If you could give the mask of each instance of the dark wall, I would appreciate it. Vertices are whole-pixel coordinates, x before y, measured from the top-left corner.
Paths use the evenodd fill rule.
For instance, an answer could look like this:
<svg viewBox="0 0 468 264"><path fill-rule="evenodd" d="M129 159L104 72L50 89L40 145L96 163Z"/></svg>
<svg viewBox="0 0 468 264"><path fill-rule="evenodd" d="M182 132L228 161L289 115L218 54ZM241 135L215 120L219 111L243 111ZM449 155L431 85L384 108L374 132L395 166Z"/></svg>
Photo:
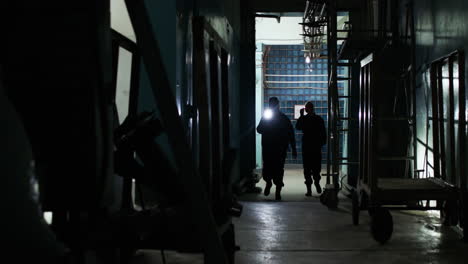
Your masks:
<svg viewBox="0 0 468 264"><path fill-rule="evenodd" d="M169 1L162 1L165 3L146 3L151 10L151 18L155 29L154 31L162 51L164 61L169 78L185 128L189 130L195 120L190 118L190 110L188 106L194 104L193 76L194 72L193 62L194 46L193 25L192 21L196 17L204 17L207 22L225 42L229 56L229 76L230 146L238 150L231 181L236 182L244 175L248 175L255 166L255 136L254 132L255 120L255 92L254 21L253 13L248 10L248 1L227 0L223 1L200 1L180 0L175 2ZM146 71L142 68L138 105L139 111L155 110L156 107ZM164 135L157 139L170 155L171 155ZM187 140L194 140L195 134L187 135ZM194 158L196 162L201 158L195 153ZM173 24L167 21L175 21L175 27L166 25Z"/></svg>
<svg viewBox="0 0 468 264"><path fill-rule="evenodd" d="M240 42L240 61L241 65L240 80L240 101L240 130L241 136L240 141L241 153L241 177L244 176L249 175L256 166L255 155L255 84L255 27L255 19L251 11L251 7L249 1L242 1L241 6L241 18L242 20Z"/></svg>

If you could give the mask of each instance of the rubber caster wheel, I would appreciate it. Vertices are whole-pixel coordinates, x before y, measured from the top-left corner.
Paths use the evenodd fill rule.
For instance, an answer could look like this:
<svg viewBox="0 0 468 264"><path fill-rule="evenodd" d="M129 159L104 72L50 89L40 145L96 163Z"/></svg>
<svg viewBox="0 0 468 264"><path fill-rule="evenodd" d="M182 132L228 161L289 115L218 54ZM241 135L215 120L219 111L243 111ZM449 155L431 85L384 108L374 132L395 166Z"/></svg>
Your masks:
<svg viewBox="0 0 468 264"><path fill-rule="evenodd" d="M371 222L370 227L373 238L378 242L382 244L386 243L391 237L393 232L393 220L391 215L389 211L385 208L378 207L380 208L374 208L371 210L369 210L371 217Z"/></svg>
<svg viewBox="0 0 468 264"><path fill-rule="evenodd" d="M443 203L443 207L441 211L441 222L446 226L454 226L458 224L459 220L459 207L457 203L457 201L444 201Z"/></svg>
<svg viewBox="0 0 468 264"><path fill-rule="evenodd" d="M321 203L328 207L330 209L336 209L338 206L338 195L336 190L331 188L329 189L325 189L323 193L320 197L320 199Z"/></svg>
<svg viewBox="0 0 468 264"><path fill-rule="evenodd" d="M354 191L351 198L352 200L352 217L353 225L359 225L359 218L360 208L359 201L359 197L356 191Z"/></svg>

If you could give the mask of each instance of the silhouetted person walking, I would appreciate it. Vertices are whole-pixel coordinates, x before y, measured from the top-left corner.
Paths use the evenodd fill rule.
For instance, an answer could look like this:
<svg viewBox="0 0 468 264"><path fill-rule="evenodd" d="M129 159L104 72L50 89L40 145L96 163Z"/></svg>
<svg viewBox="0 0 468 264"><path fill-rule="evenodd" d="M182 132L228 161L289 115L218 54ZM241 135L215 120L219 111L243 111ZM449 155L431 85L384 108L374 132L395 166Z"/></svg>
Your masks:
<svg viewBox="0 0 468 264"><path fill-rule="evenodd" d="M265 112L257 128L257 132L262 135L263 175L266 185L264 192L265 196L269 195L273 182L276 187L276 200L281 200L281 190L284 185L283 181L284 171L284 165L288 146L291 145L293 157L296 158L297 156L294 132L291 122L287 116L279 111L279 101L277 97L273 97L269 99L269 108L265 110Z"/></svg>
<svg viewBox="0 0 468 264"><path fill-rule="evenodd" d="M313 102L307 102L305 106L306 115L304 115L304 109L301 109L301 115L296 124L296 130L303 130L302 147L303 163L305 183L307 190L306 196L312 196L311 186L314 181L318 193L321 193L320 178L322 156L321 152L322 146L326 144L326 134L324 120L319 116L315 114Z"/></svg>

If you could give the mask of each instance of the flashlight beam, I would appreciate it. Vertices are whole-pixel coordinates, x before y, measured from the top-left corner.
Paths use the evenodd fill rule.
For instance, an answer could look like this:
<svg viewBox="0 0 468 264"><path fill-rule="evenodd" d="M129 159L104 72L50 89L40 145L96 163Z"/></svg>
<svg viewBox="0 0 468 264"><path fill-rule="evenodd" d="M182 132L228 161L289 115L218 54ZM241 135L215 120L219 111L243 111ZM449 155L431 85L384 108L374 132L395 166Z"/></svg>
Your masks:
<svg viewBox="0 0 468 264"><path fill-rule="evenodd" d="M273 113L271 109L266 109L264 112L264 118L268 120L272 118L273 117Z"/></svg>

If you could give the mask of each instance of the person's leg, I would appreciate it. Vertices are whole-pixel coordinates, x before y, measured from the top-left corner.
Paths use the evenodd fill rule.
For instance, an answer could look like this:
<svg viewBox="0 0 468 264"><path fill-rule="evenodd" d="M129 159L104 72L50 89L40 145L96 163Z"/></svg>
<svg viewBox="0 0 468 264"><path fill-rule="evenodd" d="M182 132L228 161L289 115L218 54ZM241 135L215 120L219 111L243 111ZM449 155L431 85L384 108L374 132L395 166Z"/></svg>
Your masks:
<svg viewBox="0 0 468 264"><path fill-rule="evenodd" d="M284 173L284 168L281 168L281 166L278 166L276 169L276 178L273 180L276 187L275 195L275 199L277 200L281 200L281 191L284 185L283 179Z"/></svg>
<svg viewBox="0 0 468 264"><path fill-rule="evenodd" d="M263 164L262 175L263 179L266 183L266 185L264 191L264 195L267 196L270 194L270 190L272 186L272 181L274 173L274 167L273 169L274 164L274 160L272 158L272 154L267 151L263 151L262 155L263 157Z"/></svg>
<svg viewBox="0 0 468 264"><path fill-rule="evenodd" d="M303 147L303 152L302 157L303 155L303 161L304 177L305 181L304 184L306 185L307 191L306 196L312 196L311 186L313 182L312 177L312 170L310 158L310 153L308 153Z"/></svg>
<svg viewBox="0 0 468 264"><path fill-rule="evenodd" d="M270 190L272 186L272 177L273 173L272 164L269 163L264 161L263 164L262 175L263 179L266 183L266 185L264 191L264 195L267 196L270 194Z"/></svg>
<svg viewBox="0 0 468 264"><path fill-rule="evenodd" d="M286 150L280 152L275 163L275 171L273 179L273 181L276 187L275 198L277 200L281 200L281 191L284 185L284 180L283 182L284 174L284 165L286 157Z"/></svg>
<svg viewBox="0 0 468 264"><path fill-rule="evenodd" d="M321 193L321 188L320 183L321 177L320 172L321 174L321 163L322 159L321 148L317 148L319 149L315 149L313 153L313 156L310 161L311 163L312 174L315 184L314 184L316 188L318 193Z"/></svg>
<svg viewBox="0 0 468 264"><path fill-rule="evenodd" d="M273 182L276 187L283 187L284 185L284 180L283 182L284 174L284 168L283 168L279 166L275 166L274 173Z"/></svg>

